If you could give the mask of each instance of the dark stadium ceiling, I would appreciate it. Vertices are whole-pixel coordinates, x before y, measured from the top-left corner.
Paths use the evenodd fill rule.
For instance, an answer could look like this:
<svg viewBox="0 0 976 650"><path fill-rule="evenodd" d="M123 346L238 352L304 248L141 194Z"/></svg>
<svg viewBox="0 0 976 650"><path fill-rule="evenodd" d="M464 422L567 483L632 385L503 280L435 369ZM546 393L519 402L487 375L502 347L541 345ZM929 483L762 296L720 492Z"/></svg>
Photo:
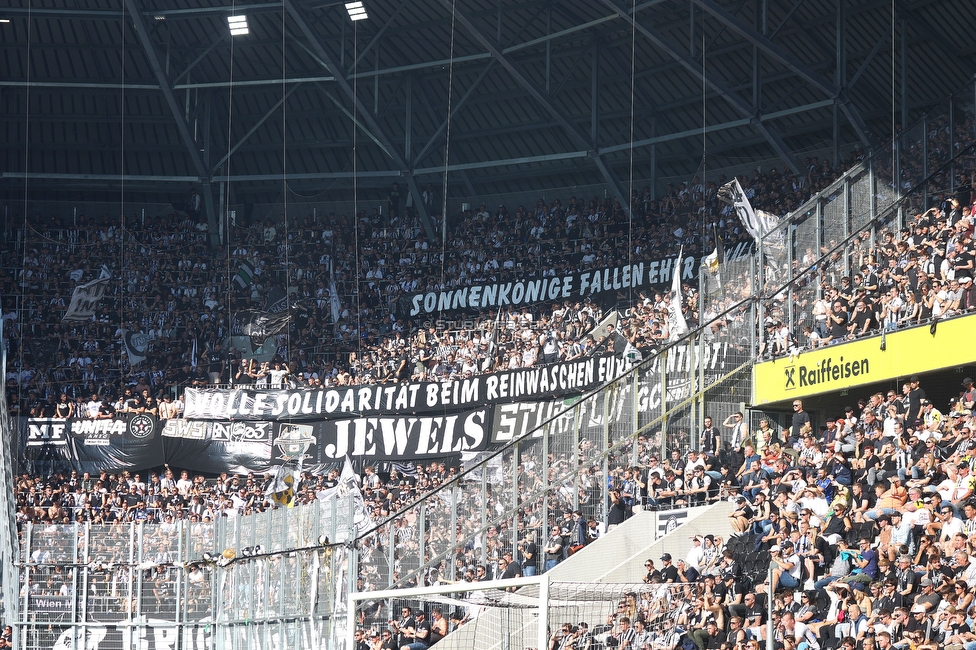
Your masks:
<svg viewBox="0 0 976 650"><path fill-rule="evenodd" d="M0 10L0 98L3 192L7 201L21 197L91 197L117 192L124 174L126 191L148 200L169 200L193 185L214 191L229 177L232 202L270 202L281 194L283 170L293 191L315 193L317 200L349 200L354 172L360 191L377 194L396 180L415 187L442 186L449 110L451 196L472 196L606 182L616 196L625 193L632 169L636 179L695 174L702 159L703 105L709 168L775 158L796 167L796 155L829 147L876 146L890 136L892 119L909 120L957 89L974 71L976 13L970 0L639 0L590 0L364 0L370 19L352 23L342 3L314 0L220 2L216 0L6 0L14 6ZM226 17L246 14L251 33L231 38Z"/></svg>

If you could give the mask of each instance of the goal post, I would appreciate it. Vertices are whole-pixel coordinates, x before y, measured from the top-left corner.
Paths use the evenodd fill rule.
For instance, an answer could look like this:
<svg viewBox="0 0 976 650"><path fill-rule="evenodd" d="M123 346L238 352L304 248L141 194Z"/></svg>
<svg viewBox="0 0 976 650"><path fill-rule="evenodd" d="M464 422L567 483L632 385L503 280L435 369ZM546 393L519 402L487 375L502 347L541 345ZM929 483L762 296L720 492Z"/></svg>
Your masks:
<svg viewBox="0 0 976 650"><path fill-rule="evenodd" d="M465 647L475 650L495 648L499 650L546 650L549 638L548 623L549 579L545 574L527 577L479 582L460 582L421 587L349 593L348 598L344 650L355 650L358 632L389 631L395 636L396 627L388 622L400 618L401 610L394 605L410 606L412 612L423 610L430 623L429 613L438 610L444 618L463 617L447 622L452 630L458 621L464 623L448 635L462 637L472 634L472 628L483 628L476 635L480 642L477 646L465 643ZM454 645L447 639L438 644L438 648L450 648ZM496 616L501 610L510 614L503 617Z"/></svg>
<svg viewBox="0 0 976 650"><path fill-rule="evenodd" d="M681 612L689 613L700 609L722 621L727 615L712 594L708 579L700 583L624 583L551 581L544 575L510 580L470 581L424 587L360 592L347 596L345 617L336 622L336 633L345 635L335 639L336 650L350 650L360 641L372 642L372 632L384 637L382 643L398 649L415 641L409 630L422 610L426 624L446 625L446 635L431 650L573 650L589 647L609 647L631 628L634 635L632 646L637 650L676 650L683 640L693 640L698 632L681 623Z"/></svg>

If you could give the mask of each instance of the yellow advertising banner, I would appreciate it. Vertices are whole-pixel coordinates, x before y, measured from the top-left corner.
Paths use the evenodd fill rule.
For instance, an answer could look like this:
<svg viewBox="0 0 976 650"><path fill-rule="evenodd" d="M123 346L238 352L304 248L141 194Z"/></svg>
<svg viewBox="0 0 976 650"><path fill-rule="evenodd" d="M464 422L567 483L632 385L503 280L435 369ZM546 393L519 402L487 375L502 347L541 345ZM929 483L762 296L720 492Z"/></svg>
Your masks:
<svg viewBox="0 0 976 650"><path fill-rule="evenodd" d="M933 335L928 325L886 334L882 350L882 336L878 336L804 352L795 358L785 357L755 365L753 371L753 405L762 405L894 379L905 378L915 374L954 367L976 361L976 346L972 345L976 332L976 314L939 322Z"/></svg>

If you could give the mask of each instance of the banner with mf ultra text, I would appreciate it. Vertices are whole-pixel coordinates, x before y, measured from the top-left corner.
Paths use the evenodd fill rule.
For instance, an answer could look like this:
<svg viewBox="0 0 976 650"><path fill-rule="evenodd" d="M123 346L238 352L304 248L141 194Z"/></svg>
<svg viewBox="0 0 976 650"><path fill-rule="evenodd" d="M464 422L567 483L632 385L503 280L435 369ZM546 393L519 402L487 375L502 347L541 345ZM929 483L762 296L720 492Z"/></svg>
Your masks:
<svg viewBox="0 0 976 650"><path fill-rule="evenodd" d="M786 357L755 365L753 372L753 403L757 405L767 404L891 380L940 369L976 362L976 348L968 344L976 330L976 314L938 322L934 328L927 325L890 333L885 336L884 347L880 336L807 351L794 358Z"/></svg>
<svg viewBox="0 0 976 650"><path fill-rule="evenodd" d="M43 475L46 470L57 471L72 469L96 473L103 469L109 471L149 467L159 464L162 453L159 431L160 423L156 418L145 414L131 414L102 419L23 418L25 425L21 430L20 461L28 466L21 471L35 471Z"/></svg>
<svg viewBox="0 0 976 650"><path fill-rule="evenodd" d="M543 272L540 277L524 277L513 281L474 285L454 289L402 295L398 300L397 311L400 317L408 318L446 312L475 311L510 306L519 306L555 300L580 300L609 292L669 285L677 271L677 258L664 259L561 275ZM680 281L689 281L695 279L699 266L698 258L688 257L683 260Z"/></svg>
<svg viewBox="0 0 976 650"><path fill-rule="evenodd" d="M538 400L570 394L585 393L615 378L633 366L625 357L601 356L543 366L487 374L454 381L442 382L380 384L340 388L313 389L187 389L184 398L185 405L184 416L189 419L212 420L250 419L259 420L318 420L357 416L444 412L494 403Z"/></svg>

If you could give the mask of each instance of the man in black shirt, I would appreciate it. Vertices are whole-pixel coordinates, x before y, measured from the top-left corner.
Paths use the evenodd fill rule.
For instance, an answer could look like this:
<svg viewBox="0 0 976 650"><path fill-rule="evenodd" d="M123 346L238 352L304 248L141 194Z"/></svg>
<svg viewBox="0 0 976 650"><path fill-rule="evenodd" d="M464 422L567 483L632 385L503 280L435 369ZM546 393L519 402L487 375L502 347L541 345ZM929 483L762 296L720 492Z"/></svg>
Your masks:
<svg viewBox="0 0 976 650"><path fill-rule="evenodd" d="M407 638L405 634L408 629L414 627L414 621L411 608L406 606L402 608L400 619L391 619L388 623L393 631L393 642L395 648L400 648L413 640Z"/></svg>
<svg viewBox="0 0 976 650"><path fill-rule="evenodd" d="M503 572L499 579L509 579L519 577L522 575L522 570L520 565L514 561L511 551L506 551L504 554L504 561L507 563Z"/></svg>
<svg viewBox="0 0 976 650"><path fill-rule="evenodd" d="M410 642L402 646L400 650L424 650L428 647L431 628L429 623L425 619L425 614L422 610L418 610L415 616L412 627L406 630L405 635Z"/></svg>
<svg viewBox="0 0 976 650"><path fill-rule="evenodd" d="M905 421L909 426L914 426L914 421L920 417L921 407L921 401L927 397L924 390L919 387L920 381L918 375L912 375L909 381L909 391L907 397L908 402L907 413Z"/></svg>
<svg viewBox="0 0 976 650"><path fill-rule="evenodd" d="M661 560L663 563L660 573L663 582L668 583L674 583L678 581L679 577L678 569L672 565L672 557L668 552L662 555Z"/></svg>
<svg viewBox="0 0 976 650"><path fill-rule="evenodd" d="M713 422L711 417L707 416L704 419L704 427L700 435L700 440L701 452L709 456L715 456L718 452L720 444L720 434L718 429L713 426Z"/></svg>
<svg viewBox="0 0 976 650"><path fill-rule="evenodd" d="M843 303L839 300L835 300L833 304L832 311L828 313L828 323L830 338L828 343L837 343L841 342L847 337L848 333L847 329L849 320L848 315L844 308Z"/></svg>
<svg viewBox="0 0 976 650"><path fill-rule="evenodd" d="M627 517L626 505L624 503L618 490L614 490L610 492L611 503L608 514L608 530L611 530L620 524L624 522Z"/></svg>
<svg viewBox="0 0 976 650"><path fill-rule="evenodd" d="M221 383L224 369L224 362L223 355L221 351L219 343L215 343L209 352L207 359L209 383L213 385Z"/></svg>
<svg viewBox="0 0 976 650"><path fill-rule="evenodd" d="M803 410L802 400L793 400L793 407L794 410L791 423L791 437L800 437L802 427L811 423L809 414Z"/></svg>

